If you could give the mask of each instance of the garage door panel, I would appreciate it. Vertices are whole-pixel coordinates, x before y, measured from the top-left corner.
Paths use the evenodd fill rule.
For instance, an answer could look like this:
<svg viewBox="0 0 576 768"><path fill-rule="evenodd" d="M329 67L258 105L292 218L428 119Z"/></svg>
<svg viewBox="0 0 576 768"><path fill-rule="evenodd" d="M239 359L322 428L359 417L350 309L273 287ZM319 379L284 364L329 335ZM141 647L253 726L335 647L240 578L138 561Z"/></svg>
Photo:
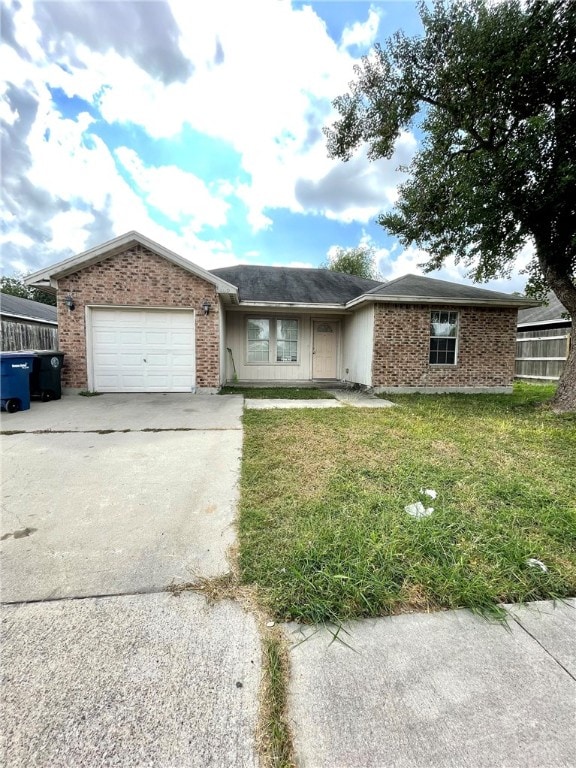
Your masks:
<svg viewBox="0 0 576 768"><path fill-rule="evenodd" d="M185 331L176 330L171 333L171 342L173 347L181 347L188 348L192 346L194 342L194 337L193 333Z"/></svg>
<svg viewBox="0 0 576 768"><path fill-rule="evenodd" d="M94 388L98 391L133 392L145 391L170 392L189 392L195 387L195 320L193 311L109 309L94 308L92 312L92 352Z"/></svg>
<svg viewBox="0 0 576 768"><path fill-rule="evenodd" d="M147 330L144 335L144 344L147 346L153 346L168 347L171 343L171 335L169 331L153 331Z"/></svg>
<svg viewBox="0 0 576 768"><path fill-rule="evenodd" d="M109 368L115 371L118 367L119 361L119 355L115 353L99 353L94 356L95 364L100 369Z"/></svg>
<svg viewBox="0 0 576 768"><path fill-rule="evenodd" d="M183 354L179 352L172 354L172 365L174 369L181 368L188 368L195 363L194 362L193 355L187 354Z"/></svg>
<svg viewBox="0 0 576 768"><path fill-rule="evenodd" d="M167 370L172 363L172 356L168 354L164 353L152 353L148 352L146 359L146 361L149 367L159 367Z"/></svg>

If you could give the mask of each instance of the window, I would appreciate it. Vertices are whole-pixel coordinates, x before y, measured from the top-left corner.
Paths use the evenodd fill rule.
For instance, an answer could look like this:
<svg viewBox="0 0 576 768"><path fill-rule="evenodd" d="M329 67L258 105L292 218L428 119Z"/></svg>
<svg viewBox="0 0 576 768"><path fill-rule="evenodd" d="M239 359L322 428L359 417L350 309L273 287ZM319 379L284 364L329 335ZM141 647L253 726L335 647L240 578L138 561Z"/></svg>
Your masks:
<svg viewBox="0 0 576 768"><path fill-rule="evenodd" d="M255 364L298 363L299 323L298 319L272 319L247 319L247 362Z"/></svg>
<svg viewBox="0 0 576 768"><path fill-rule="evenodd" d="M277 320L276 329L276 345L277 349L276 362L297 362L298 358L297 354L298 336L298 320Z"/></svg>
<svg viewBox="0 0 576 768"><path fill-rule="evenodd" d="M458 334L458 313L445 311L431 311L430 332L430 346L429 363L433 365L452 365L456 363L457 334Z"/></svg>
<svg viewBox="0 0 576 768"><path fill-rule="evenodd" d="M249 319L247 327L247 360L252 363L263 362L268 362L269 358L269 341L270 335L269 320L265 319Z"/></svg>

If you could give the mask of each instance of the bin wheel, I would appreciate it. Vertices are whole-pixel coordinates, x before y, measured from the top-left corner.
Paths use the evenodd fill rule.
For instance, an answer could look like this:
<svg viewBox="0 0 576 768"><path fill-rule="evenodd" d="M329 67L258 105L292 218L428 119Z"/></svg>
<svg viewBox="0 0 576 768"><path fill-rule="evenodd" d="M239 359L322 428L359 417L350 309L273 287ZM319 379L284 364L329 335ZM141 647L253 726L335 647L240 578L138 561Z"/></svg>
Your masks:
<svg viewBox="0 0 576 768"><path fill-rule="evenodd" d="M50 401L54 399L54 393L50 390L43 390L41 394L41 400L42 402L46 402Z"/></svg>
<svg viewBox="0 0 576 768"><path fill-rule="evenodd" d="M8 399L6 402L5 407L7 412L9 413L13 413L17 412L20 408L20 405L19 400L15 399Z"/></svg>

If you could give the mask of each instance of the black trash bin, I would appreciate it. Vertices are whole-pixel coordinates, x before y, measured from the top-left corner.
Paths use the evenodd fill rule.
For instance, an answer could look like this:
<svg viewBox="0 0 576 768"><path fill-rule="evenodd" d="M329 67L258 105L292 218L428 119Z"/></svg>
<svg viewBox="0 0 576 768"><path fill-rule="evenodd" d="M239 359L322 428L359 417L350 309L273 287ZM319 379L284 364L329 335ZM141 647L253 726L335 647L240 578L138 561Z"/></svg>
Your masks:
<svg viewBox="0 0 576 768"><path fill-rule="evenodd" d="M62 393L61 386L61 372L63 363L64 353L51 350L34 351L32 372L30 378L30 393L32 399L40 399L45 402L61 398Z"/></svg>

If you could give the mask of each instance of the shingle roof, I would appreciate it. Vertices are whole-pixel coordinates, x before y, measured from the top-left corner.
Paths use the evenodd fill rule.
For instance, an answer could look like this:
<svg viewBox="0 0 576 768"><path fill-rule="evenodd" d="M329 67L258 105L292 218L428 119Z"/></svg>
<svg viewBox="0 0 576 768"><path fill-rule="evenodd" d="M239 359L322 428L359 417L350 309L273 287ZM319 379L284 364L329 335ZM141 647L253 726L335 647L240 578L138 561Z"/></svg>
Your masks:
<svg viewBox="0 0 576 768"><path fill-rule="evenodd" d="M370 291L370 295L392 297L415 297L454 300L460 301L465 300L504 300L512 302L516 299L520 302L525 302L525 297L515 296L511 294L479 288L465 284L451 282L413 274L409 274L378 286Z"/></svg>
<svg viewBox="0 0 576 768"><path fill-rule="evenodd" d="M40 321L55 323L57 322L57 309L53 306L8 294L0 293L0 313L3 315L8 315L33 319Z"/></svg>
<svg viewBox="0 0 576 768"><path fill-rule="evenodd" d="M567 312L565 308L553 293L550 292L547 296L547 305L523 310L519 311L518 318L518 324L535 324L547 322L551 322L556 320L560 321L567 320L561 316Z"/></svg>
<svg viewBox="0 0 576 768"><path fill-rule="evenodd" d="M277 267L249 265L240 265L210 270L214 275L238 287L240 301L263 301L285 303L320 304L343 304L382 284L377 281L364 279L354 276L322 269Z"/></svg>
<svg viewBox="0 0 576 768"><path fill-rule="evenodd" d="M346 304L362 296L368 301L372 296L376 300L413 299L457 301L461 303L468 301L503 303L508 306L525 306L527 299L523 297L417 275L407 275L385 283L322 269L277 267L250 265L241 265L212 270L213 274L238 287L240 302L267 302L313 304Z"/></svg>

